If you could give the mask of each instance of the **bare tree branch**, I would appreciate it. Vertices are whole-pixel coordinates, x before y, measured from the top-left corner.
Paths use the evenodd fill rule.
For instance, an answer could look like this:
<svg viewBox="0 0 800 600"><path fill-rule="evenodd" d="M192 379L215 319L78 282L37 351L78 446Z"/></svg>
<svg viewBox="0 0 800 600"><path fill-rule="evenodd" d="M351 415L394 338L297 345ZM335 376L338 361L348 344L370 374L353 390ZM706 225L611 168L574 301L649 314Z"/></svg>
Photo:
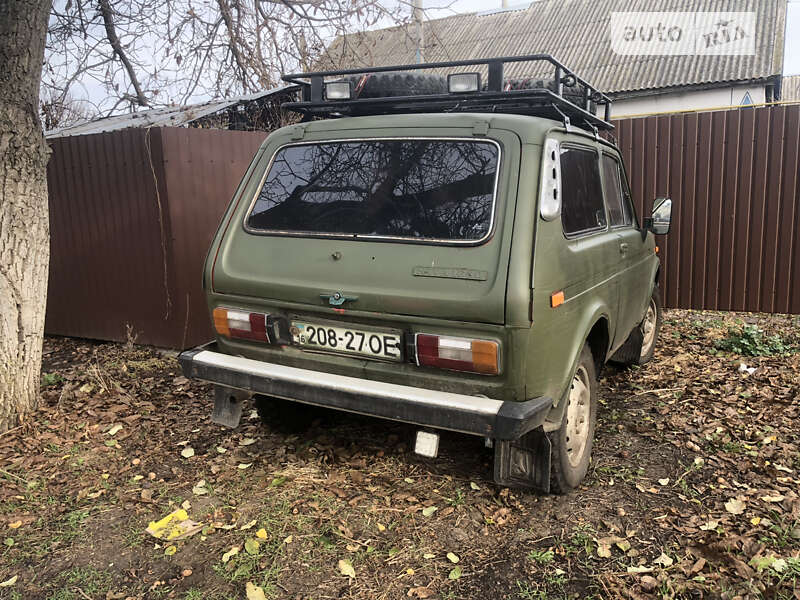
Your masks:
<svg viewBox="0 0 800 600"><path fill-rule="evenodd" d="M136 92L136 97L137 101L140 106L149 106L148 100L143 92L135 71L132 65L123 49L116 32L111 8L109 4L108 0L98 0L99 5L105 26L105 29L108 40L114 51L125 67L131 82Z"/></svg>

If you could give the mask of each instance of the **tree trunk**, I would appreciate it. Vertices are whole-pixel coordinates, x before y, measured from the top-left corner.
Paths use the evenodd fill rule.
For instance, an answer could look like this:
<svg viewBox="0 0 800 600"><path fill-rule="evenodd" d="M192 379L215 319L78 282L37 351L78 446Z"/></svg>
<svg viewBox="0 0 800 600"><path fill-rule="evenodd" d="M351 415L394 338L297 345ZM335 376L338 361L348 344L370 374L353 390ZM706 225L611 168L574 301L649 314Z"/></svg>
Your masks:
<svg viewBox="0 0 800 600"><path fill-rule="evenodd" d="M38 401L49 255L49 230L46 167L49 154L38 117L38 100L50 0L0 0L0 433L17 424L36 407Z"/></svg>

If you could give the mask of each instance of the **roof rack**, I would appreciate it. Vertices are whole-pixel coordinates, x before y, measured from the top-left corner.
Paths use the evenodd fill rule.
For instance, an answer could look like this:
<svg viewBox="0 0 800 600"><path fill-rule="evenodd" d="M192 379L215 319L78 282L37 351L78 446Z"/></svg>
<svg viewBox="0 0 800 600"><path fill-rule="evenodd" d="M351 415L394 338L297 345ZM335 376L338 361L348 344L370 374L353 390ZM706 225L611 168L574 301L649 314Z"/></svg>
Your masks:
<svg viewBox="0 0 800 600"><path fill-rule="evenodd" d="M302 101L283 103L284 108L301 113L308 117L331 117L433 112L482 112L518 114L545 117L592 130L610 130L614 128L610 121L611 98L601 92L548 53L516 56L380 67L371 67L323 71L284 75L283 81L301 86ZM477 91L466 92L329 100L325 97L325 78L337 78L355 75L368 76L375 73L400 72L467 67L472 66L486 67L489 82ZM543 86L515 89L504 79L504 67L506 63L529 62L547 62L543 69L552 71L554 77ZM602 118L595 114L593 105L604 108ZM567 94L576 101L567 98Z"/></svg>

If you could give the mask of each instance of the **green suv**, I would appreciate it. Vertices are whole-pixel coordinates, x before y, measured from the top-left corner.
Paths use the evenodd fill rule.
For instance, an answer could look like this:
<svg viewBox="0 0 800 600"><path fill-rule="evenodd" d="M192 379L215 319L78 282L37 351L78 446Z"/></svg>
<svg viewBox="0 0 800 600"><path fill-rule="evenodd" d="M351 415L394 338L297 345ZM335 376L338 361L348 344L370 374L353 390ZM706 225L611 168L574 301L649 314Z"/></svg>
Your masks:
<svg viewBox="0 0 800 600"><path fill-rule="evenodd" d="M549 55L289 75L283 79L298 86L299 100L284 106L304 115L302 122L274 131L261 146L222 219L207 256L203 281L216 333L215 342L180 354L185 375L215 383L214 422L236 427L245 400L252 397L263 415L300 402L419 425L413 447L420 455L437 456L439 428L481 436L495 451L494 479L498 484L564 493L577 487L588 471L596 419L598 373L608 360L641 365L652 357L661 319L656 234L668 233L672 201L658 200L652 216L638 224L619 150L599 132L609 129L609 99ZM531 62L553 79L509 81L503 77L505 64ZM416 74L422 69L453 70L449 76Z"/></svg>

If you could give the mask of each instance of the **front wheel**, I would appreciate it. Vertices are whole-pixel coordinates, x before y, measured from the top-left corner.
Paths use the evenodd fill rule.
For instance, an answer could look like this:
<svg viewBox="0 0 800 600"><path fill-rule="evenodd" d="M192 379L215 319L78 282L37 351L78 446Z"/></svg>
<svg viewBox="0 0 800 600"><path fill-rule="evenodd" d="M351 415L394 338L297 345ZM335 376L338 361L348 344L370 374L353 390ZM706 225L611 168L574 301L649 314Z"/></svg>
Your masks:
<svg viewBox="0 0 800 600"><path fill-rule="evenodd" d="M591 456L597 413L597 384L594 358L588 345L584 345L580 355L578 364L566 397L567 404L560 429L548 434L552 446L551 463L551 490L556 493L563 494L571 491L578 487L587 473Z"/></svg>

